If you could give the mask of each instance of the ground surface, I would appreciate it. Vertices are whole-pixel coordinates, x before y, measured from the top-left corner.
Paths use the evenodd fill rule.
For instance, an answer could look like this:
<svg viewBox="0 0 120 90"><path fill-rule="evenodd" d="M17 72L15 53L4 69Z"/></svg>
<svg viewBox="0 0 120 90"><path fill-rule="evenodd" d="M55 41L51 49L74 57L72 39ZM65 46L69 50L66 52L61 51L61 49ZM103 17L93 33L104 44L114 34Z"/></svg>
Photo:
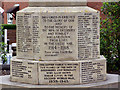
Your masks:
<svg viewBox="0 0 120 90"><path fill-rule="evenodd" d="M0 76L5 75L10 75L10 70L0 70Z"/></svg>
<svg viewBox="0 0 120 90"><path fill-rule="evenodd" d="M110 89L112 88L119 88L120 82L118 79L119 77L120 79L120 76L115 74L107 74L107 80L99 82L86 84L76 85L35 85L23 83L17 82L11 82L10 79L10 75L8 75L0 76L0 81L1 79L0 84L0 88L2 85L2 88L110 88L109 90L116 90L116 89ZM43 89L45 90L47 89ZM65 89L61 89L63 90ZM120 89L117 89L118 90Z"/></svg>

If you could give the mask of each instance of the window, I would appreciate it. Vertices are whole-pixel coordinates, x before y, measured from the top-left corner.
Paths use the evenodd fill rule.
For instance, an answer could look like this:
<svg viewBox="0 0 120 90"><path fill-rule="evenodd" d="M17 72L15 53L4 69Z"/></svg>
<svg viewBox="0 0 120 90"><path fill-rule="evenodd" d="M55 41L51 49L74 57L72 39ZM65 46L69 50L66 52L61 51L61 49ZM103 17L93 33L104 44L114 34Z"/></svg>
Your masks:
<svg viewBox="0 0 120 90"><path fill-rule="evenodd" d="M13 18L12 13L7 13L7 24L13 24Z"/></svg>

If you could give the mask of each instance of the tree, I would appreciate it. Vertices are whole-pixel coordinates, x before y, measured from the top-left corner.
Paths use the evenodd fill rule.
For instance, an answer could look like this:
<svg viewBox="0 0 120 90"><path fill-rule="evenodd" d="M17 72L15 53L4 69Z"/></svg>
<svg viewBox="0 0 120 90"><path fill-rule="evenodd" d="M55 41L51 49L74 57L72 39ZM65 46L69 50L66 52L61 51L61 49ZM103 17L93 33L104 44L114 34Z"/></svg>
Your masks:
<svg viewBox="0 0 120 90"><path fill-rule="evenodd" d="M5 52L5 47L7 47L7 46L4 42L3 40L1 43L0 41L0 56L2 59L3 65L6 61L7 63L7 49ZM0 24L1 29L0 30L0 38L4 38L4 30L7 29L16 29L16 25L14 24L2 24L1 26Z"/></svg>
<svg viewBox="0 0 120 90"><path fill-rule="evenodd" d="M0 56L2 60L3 64L7 61L7 56L6 58L7 55L7 51L5 51L5 47L8 46L2 41L0 41ZM4 28L1 24L0 26L1 27L0 32L0 37L1 39L4 38Z"/></svg>
<svg viewBox="0 0 120 90"><path fill-rule="evenodd" d="M107 65L108 71L117 71L119 70L120 72L120 1L118 2L107 2L103 3L103 6L101 8L102 13L106 15L106 19L101 21L101 30L100 34L101 36L100 41L101 39L101 44L100 48L101 50L101 54L102 54L106 57L107 61Z"/></svg>

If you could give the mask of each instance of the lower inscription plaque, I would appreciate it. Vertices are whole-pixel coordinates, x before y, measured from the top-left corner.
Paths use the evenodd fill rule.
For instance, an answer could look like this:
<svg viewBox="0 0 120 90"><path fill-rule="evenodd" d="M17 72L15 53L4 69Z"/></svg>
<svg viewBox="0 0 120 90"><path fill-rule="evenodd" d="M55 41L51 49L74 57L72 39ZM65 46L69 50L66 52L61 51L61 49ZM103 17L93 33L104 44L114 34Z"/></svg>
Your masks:
<svg viewBox="0 0 120 90"><path fill-rule="evenodd" d="M106 59L102 56L101 55L100 59L92 60L93 59L88 60L72 61L33 61L29 60L17 59L16 57L12 58L11 63L11 81L16 81L21 82L34 84L57 85L72 84L80 84L91 83L99 81L103 81L106 80Z"/></svg>
<svg viewBox="0 0 120 90"><path fill-rule="evenodd" d="M77 62L63 62L55 61L57 62L52 63L54 62L42 62L41 64L41 61L38 65L39 69L39 83L42 84L79 84L79 77L80 79L79 74L79 63Z"/></svg>
<svg viewBox="0 0 120 90"><path fill-rule="evenodd" d="M10 72L11 76L11 81L17 81L21 82L34 84L38 84L38 75L37 72L38 74L37 69L37 62L35 61L29 61L29 62L26 60L16 59L18 60L13 59L12 61L11 59L11 74Z"/></svg>
<svg viewBox="0 0 120 90"><path fill-rule="evenodd" d="M88 61L88 60L84 62L85 61L81 62L80 67L81 65L80 71L80 75L81 83L92 83L93 82L106 80L106 68L105 70L106 66L106 61L104 59L104 58L101 60L94 60Z"/></svg>

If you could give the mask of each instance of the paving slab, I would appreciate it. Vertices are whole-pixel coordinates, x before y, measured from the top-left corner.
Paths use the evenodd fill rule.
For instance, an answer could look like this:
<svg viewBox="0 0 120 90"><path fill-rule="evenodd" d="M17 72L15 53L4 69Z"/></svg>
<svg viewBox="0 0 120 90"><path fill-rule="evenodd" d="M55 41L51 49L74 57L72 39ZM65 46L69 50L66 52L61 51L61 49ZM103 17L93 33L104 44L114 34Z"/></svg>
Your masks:
<svg viewBox="0 0 120 90"><path fill-rule="evenodd" d="M116 74L107 74L107 80L105 81L103 81L95 83L88 84L78 85L37 85L27 84L16 82L11 82L10 80L10 76L9 75L1 76L0 77L0 88L119 88L120 90L119 85L120 87L120 76Z"/></svg>

